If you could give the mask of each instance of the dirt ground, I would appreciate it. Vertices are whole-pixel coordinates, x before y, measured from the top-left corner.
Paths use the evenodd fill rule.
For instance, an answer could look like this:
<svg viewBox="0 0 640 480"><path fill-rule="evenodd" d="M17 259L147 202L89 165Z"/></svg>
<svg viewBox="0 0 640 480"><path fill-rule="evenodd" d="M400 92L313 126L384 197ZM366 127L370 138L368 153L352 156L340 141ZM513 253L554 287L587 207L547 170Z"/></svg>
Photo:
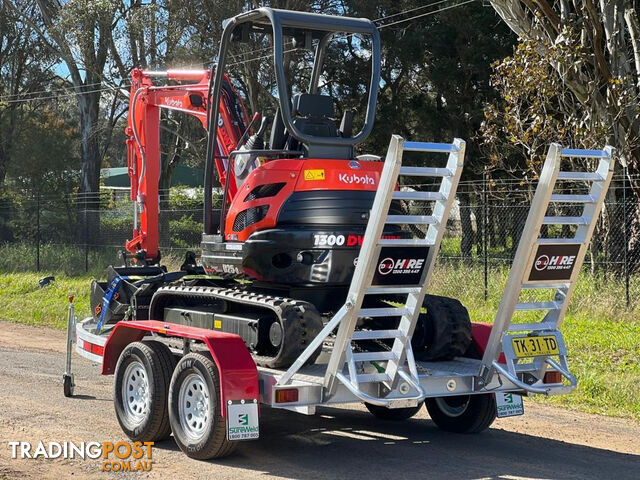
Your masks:
<svg viewBox="0 0 640 480"><path fill-rule="evenodd" d="M179 451L171 439L153 447L152 470L148 473L102 473L99 460L20 460L11 458L10 441L28 441L35 445L39 441L114 442L127 440L117 424L112 403L112 377L101 377L98 366L75 355L76 397L64 399L60 377L64 367L64 332L0 322L0 480L19 478L179 478L246 479L260 478L315 479L385 478L516 479L637 479L640 468L640 424L633 421L572 412L525 402L525 416L496 420L492 428L482 434L469 436L449 434L436 429L424 410L412 420L398 423L378 421L362 408L323 408L314 416L264 409L261 421L261 439L241 444L234 456L220 461L201 462L189 459Z"/></svg>

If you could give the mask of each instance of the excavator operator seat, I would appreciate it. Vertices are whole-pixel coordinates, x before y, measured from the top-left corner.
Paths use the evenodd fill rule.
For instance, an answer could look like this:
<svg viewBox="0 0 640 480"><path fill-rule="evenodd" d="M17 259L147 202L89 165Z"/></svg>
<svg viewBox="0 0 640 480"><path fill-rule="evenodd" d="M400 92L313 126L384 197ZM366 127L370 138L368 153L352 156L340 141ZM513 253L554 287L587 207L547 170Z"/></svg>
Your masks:
<svg viewBox="0 0 640 480"><path fill-rule="evenodd" d="M334 119L335 113L333 99L329 96L317 94L301 93L294 95L292 101L293 105L292 114L294 118L293 123L300 131L309 135L320 137L338 137L338 130Z"/></svg>

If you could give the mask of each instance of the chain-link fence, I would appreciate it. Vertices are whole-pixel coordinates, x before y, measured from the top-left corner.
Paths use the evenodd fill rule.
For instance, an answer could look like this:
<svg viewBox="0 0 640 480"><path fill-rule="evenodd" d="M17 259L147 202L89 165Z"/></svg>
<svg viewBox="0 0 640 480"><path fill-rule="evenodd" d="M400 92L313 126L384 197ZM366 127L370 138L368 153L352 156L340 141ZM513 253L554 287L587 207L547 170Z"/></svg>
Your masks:
<svg viewBox="0 0 640 480"><path fill-rule="evenodd" d="M0 196L0 271L18 271L33 270L74 274L85 271L100 274L106 265L116 263L126 240L132 237L133 209L128 190L109 189L93 195L42 195L28 198L8 195ZM535 189L535 182L486 178L480 181L463 181L459 184L457 199L450 216L439 257L441 265L463 266L475 271L483 284L485 298L493 280L492 272L508 269L518 243ZM583 269L604 288L613 289L627 307L633 306L640 291L640 228L640 207L622 175L614 178L596 228ZM202 227L202 189L171 189L160 194L160 247L164 260L178 267L187 250L199 250ZM574 205L551 206L548 215L581 215ZM561 232L554 231L542 232L550 236L567 236L573 226L564 225ZM84 225L93 225L88 230Z"/></svg>

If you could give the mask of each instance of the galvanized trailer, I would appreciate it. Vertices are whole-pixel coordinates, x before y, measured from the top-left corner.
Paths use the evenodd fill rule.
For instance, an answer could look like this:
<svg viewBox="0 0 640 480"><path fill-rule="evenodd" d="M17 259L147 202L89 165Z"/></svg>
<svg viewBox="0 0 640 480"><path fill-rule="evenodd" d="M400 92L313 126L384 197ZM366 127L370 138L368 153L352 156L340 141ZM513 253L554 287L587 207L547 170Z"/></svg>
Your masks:
<svg viewBox="0 0 640 480"><path fill-rule="evenodd" d="M69 319L67 363L64 379L65 395L73 395L74 380L71 371L71 353L75 327L77 353L102 365L102 374L116 374L115 402L118 419L125 432L134 440L163 438L172 430L181 449L194 458L220 457L229 454L238 441L259 437L259 404L313 415L317 406L363 402L376 417L400 419L412 416L425 404L432 419L442 429L457 432L478 432L488 428L496 417L523 413L521 395L570 393L578 383L567 366L567 351L560 328L613 173L613 149L589 150L564 149L555 143L550 146L493 325L473 324L474 355L433 362L416 361L410 344L463 167L465 143L457 139L451 144L408 142L393 135L346 302L287 370L257 367L241 338L233 334L153 320L118 322L108 335L98 333L91 318L77 324L71 303ZM386 223L428 225L425 238L380 239L384 227ZM403 151L447 154L443 167L403 167ZM401 176L425 176L437 179L437 188L429 192L409 192L396 189ZM399 199L432 205L431 215L389 215L390 203ZM360 318L397 317L397 327L389 329L361 329ZM560 170L567 159L576 157L598 161L596 169L588 172ZM405 301L379 308L363 308L367 296L402 295ZM577 225L571 238L541 236L542 225ZM581 208L580 216L547 216L550 203L574 204ZM585 194L553 193L558 183L580 182L589 191ZM517 312L538 312L538 321L517 322ZM522 300L523 292L547 293L548 300ZM380 285L380 278L398 274L399 281ZM314 363L308 362L320 348L323 352Z"/></svg>

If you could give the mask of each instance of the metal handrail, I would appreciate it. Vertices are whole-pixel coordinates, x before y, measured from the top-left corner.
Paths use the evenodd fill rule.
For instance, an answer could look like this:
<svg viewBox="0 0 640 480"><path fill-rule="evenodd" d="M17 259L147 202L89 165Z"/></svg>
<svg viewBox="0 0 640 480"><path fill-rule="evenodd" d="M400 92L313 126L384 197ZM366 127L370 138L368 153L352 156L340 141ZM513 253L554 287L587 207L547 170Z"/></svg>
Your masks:
<svg viewBox="0 0 640 480"><path fill-rule="evenodd" d="M492 365L496 371L507 378L512 383L518 387L530 393L550 395L559 394L564 394L572 392L577 387L577 381L576 377L562 367L556 362L549 358L545 358L545 362L551 366L569 380L570 385L566 385L556 386L545 384L545 387L530 385L522 381L512 374L502 365L495 360Z"/></svg>

